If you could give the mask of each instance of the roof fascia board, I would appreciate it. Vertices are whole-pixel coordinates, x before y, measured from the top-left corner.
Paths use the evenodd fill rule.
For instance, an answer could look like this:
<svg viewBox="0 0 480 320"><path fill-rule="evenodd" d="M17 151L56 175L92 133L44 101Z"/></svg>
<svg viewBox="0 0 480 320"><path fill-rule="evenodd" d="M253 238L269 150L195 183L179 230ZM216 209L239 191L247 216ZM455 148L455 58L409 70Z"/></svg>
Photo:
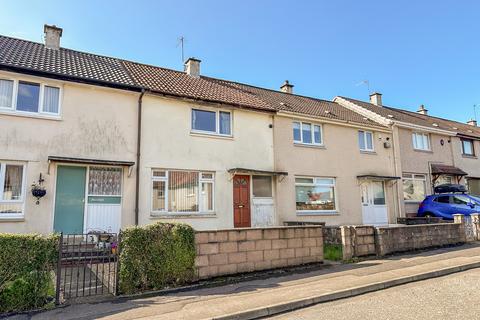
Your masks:
<svg viewBox="0 0 480 320"><path fill-rule="evenodd" d="M356 128L363 129L367 126L375 129L379 131L387 133L393 132L387 127L372 124L372 125L358 123L349 121L341 120L334 120L318 116L306 116L308 115L293 112L283 111L278 111L276 116L281 116L293 119L307 120L308 121L317 120L323 123L327 123L332 124L339 125Z"/></svg>
<svg viewBox="0 0 480 320"><path fill-rule="evenodd" d="M396 124L400 127L417 130L425 131L451 136L456 136L458 132L447 131L449 130L438 129L422 126L404 122L395 120L395 124Z"/></svg>
<svg viewBox="0 0 480 320"><path fill-rule="evenodd" d="M370 119L371 120L376 122L382 125L389 126L390 126L394 123L391 120L384 117L372 111L366 109L354 103L342 98L337 96L338 97L335 97L333 101L349 109Z"/></svg>

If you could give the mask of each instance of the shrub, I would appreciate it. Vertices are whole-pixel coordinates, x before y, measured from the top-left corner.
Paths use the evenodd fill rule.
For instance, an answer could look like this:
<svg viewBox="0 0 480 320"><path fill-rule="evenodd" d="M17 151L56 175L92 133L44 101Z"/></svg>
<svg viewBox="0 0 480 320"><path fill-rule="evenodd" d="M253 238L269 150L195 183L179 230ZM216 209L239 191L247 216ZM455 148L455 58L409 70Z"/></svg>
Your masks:
<svg viewBox="0 0 480 320"><path fill-rule="evenodd" d="M0 234L0 313L18 311L22 311L40 308L46 305L49 301L53 301L54 291L54 279L53 271L56 266L58 251L59 237L56 235L45 237L33 234L22 235L16 234Z"/></svg>
<svg viewBox="0 0 480 320"><path fill-rule="evenodd" d="M157 223L148 226L129 228L121 232L120 253L119 289L121 293L128 294L150 290L156 290L171 286L177 286L193 280L195 276L194 260L196 255L195 242L195 234L193 228L185 224Z"/></svg>

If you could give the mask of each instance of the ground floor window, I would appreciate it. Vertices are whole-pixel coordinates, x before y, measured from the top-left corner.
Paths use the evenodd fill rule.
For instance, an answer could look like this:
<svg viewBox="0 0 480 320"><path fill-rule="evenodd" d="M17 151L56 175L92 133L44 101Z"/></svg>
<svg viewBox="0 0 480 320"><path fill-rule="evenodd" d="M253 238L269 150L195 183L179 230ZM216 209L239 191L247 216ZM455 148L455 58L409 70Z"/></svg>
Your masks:
<svg viewBox="0 0 480 320"><path fill-rule="evenodd" d="M214 173L210 172L205 172L181 170L170 170L154 169L152 173L152 212L185 213L189 213L210 212L214 211Z"/></svg>
<svg viewBox="0 0 480 320"><path fill-rule="evenodd" d="M469 193L473 195L480 196L480 179L478 178L466 178L466 185Z"/></svg>
<svg viewBox="0 0 480 320"><path fill-rule="evenodd" d="M23 164L13 163L0 163L0 218L5 218L19 216L23 215L23 209L25 189L24 187L25 173L25 167Z"/></svg>
<svg viewBox="0 0 480 320"><path fill-rule="evenodd" d="M446 175L441 175L435 180L434 185L434 187L445 184L452 184L454 180L453 177L454 176Z"/></svg>
<svg viewBox="0 0 480 320"><path fill-rule="evenodd" d="M403 192L405 201L423 201L425 197L426 193L426 175L422 174L403 173Z"/></svg>
<svg viewBox="0 0 480 320"><path fill-rule="evenodd" d="M254 175L253 177L252 175L252 191L253 197L260 198L271 198L272 196L272 178L273 177L269 176Z"/></svg>
<svg viewBox="0 0 480 320"><path fill-rule="evenodd" d="M295 180L296 206L296 211L335 211L337 208L335 192L335 178L311 177L296 177Z"/></svg>

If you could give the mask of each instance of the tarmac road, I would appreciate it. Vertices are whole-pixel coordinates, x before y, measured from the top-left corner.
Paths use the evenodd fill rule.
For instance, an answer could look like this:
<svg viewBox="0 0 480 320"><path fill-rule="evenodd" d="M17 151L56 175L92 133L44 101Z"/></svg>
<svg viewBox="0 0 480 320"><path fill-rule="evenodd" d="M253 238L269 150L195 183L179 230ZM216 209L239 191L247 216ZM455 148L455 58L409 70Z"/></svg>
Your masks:
<svg viewBox="0 0 480 320"><path fill-rule="evenodd" d="M339 320L346 319L351 320L362 319L402 320L415 319L430 320L449 319L476 320L480 319L480 268L446 276L408 284L351 298L321 304L272 317L270 319L282 320L291 319L299 320L304 319L318 319Z"/></svg>

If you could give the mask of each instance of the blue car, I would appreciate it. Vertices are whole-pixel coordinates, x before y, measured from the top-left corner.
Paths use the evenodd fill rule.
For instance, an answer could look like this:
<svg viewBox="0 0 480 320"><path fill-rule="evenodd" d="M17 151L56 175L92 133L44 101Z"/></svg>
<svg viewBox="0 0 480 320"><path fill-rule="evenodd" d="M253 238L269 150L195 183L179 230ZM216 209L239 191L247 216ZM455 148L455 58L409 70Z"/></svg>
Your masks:
<svg viewBox="0 0 480 320"><path fill-rule="evenodd" d="M438 217L449 220L453 220L453 215L458 214L469 215L473 213L480 213L480 198L478 197L463 193L441 193L427 196L420 205L417 214L418 217Z"/></svg>

